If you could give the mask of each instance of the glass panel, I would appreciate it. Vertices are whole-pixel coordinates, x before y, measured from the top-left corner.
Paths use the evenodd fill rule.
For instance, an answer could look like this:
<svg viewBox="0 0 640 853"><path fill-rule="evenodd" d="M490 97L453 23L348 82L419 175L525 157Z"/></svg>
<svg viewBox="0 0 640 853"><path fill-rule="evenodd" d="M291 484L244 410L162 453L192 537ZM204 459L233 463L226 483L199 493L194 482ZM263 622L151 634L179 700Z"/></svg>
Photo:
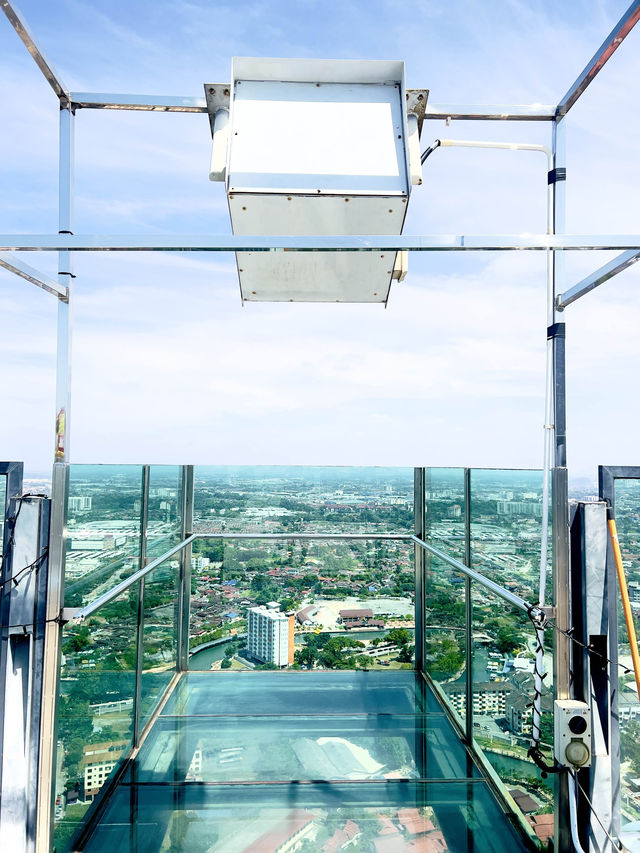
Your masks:
<svg viewBox="0 0 640 853"><path fill-rule="evenodd" d="M377 540L348 542L294 541L267 542L258 540L200 540L194 543L192 569L191 640L190 669L243 669L293 667L309 669L413 669L414 589L413 546L403 542Z"/></svg>
<svg viewBox="0 0 640 853"><path fill-rule="evenodd" d="M306 467L280 466L266 467L198 466L195 471L194 529L198 532L317 532L334 533L357 532L413 532L413 468Z"/></svg>
<svg viewBox="0 0 640 853"><path fill-rule="evenodd" d="M335 671L313 672L262 672L244 673L228 671L219 673L190 673L183 677L163 708L162 715L250 715L259 712L266 715L285 714L389 714L442 713L442 708L426 685L424 678L413 671L385 671L353 672Z"/></svg>
<svg viewBox="0 0 640 853"><path fill-rule="evenodd" d="M160 556L182 539L182 468L178 466L150 466L149 477L149 497L147 539L147 557L149 562Z"/></svg>
<svg viewBox="0 0 640 853"><path fill-rule="evenodd" d="M276 850L295 850L305 853L339 850L397 853L404 851L453 851L457 853L517 853L528 849L497 805L485 782L459 783L399 782L382 783L280 784L243 786L184 783L177 787L162 785L121 786L94 835L85 849L88 853L139 853L143 851L170 850L174 853L241 853L269 853Z"/></svg>
<svg viewBox="0 0 640 853"><path fill-rule="evenodd" d="M69 481L66 566L65 571L65 607L84 606L137 570L139 561L142 466L88 465L70 465Z"/></svg>
<svg viewBox="0 0 640 853"><path fill-rule="evenodd" d="M471 474L471 544L473 568L530 601L538 600L541 537L542 499L542 471L532 470L472 469Z"/></svg>
<svg viewBox="0 0 640 853"><path fill-rule="evenodd" d="M57 716L58 737L55 790L55 842L58 853L69 850L72 836L97 794L131 748L135 683L137 585L102 608L82 625L67 625L63 632Z"/></svg>
<svg viewBox="0 0 640 853"><path fill-rule="evenodd" d="M145 740L132 773L138 783L163 783L179 780L202 782L231 782L340 780L441 778L450 779L480 775L444 714L427 717L386 715L349 717L340 716L214 717L161 717Z"/></svg>
<svg viewBox="0 0 640 853"><path fill-rule="evenodd" d="M425 621L425 663L426 671L439 688L439 694L464 729L465 723L466 693L466 614L464 577L438 558L426 553L425 558L426 608Z"/></svg>
<svg viewBox="0 0 640 853"><path fill-rule="evenodd" d="M532 710L534 691L535 635L530 619L524 612L515 608L477 583L472 583L473 641L473 735L476 744L495 771L498 778L509 791L524 814L532 815L553 814L553 779L543 779L539 770L526 754L531 742ZM545 688L542 698L541 735L544 760L553 764L553 698L551 689ZM552 636L546 638L545 669L553 673L552 651Z"/></svg>
<svg viewBox="0 0 640 853"><path fill-rule="evenodd" d="M633 673L633 665L630 652L629 639L619 593L617 593L618 607L618 648L619 662L631 670L626 675L619 669L619 709L621 765L621 804L623 824L640 820L640 799L637 792L637 779L640 775L640 706ZM640 480L616 480L615 485L615 514L621 552L637 636L640 637Z"/></svg>
<svg viewBox="0 0 640 853"><path fill-rule="evenodd" d="M2 558L4 546L4 532L5 514L6 508L5 504L6 500L6 485L7 479L6 475L0 475L0 570L2 566Z"/></svg>
<svg viewBox="0 0 640 853"><path fill-rule="evenodd" d="M142 728L162 697L176 671L177 659L177 622L179 579L179 561L172 558L154 570L144 579L144 617L140 727Z"/></svg>
<svg viewBox="0 0 640 853"><path fill-rule="evenodd" d="M464 468L426 468L425 473L426 535L429 543L459 560L464 561L465 530L464 519L465 514L464 501Z"/></svg>

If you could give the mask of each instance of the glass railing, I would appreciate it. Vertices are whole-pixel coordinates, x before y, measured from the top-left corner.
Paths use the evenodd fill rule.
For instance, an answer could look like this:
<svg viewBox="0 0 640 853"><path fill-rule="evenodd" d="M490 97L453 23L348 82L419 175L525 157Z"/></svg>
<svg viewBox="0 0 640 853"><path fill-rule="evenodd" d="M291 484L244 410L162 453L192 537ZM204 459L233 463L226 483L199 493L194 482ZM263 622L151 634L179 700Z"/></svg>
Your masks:
<svg viewBox="0 0 640 853"><path fill-rule="evenodd" d="M466 733L467 662L465 577L433 554L426 554L425 576L427 592L425 606L425 670L435 684L439 695L459 724L462 731Z"/></svg>
<svg viewBox="0 0 640 853"><path fill-rule="evenodd" d="M520 811L533 823L545 823L541 815L553 814L553 780L544 775L528 755L531 746L536 636L532 623L524 611L508 606L505 601L476 582L471 582L472 619L472 703L473 737L476 747L492 767L496 777L515 802ZM551 688L544 685L541 700L541 749L544 760L553 766L553 697ZM545 659L545 669L552 674L552 653L549 645Z"/></svg>
<svg viewBox="0 0 640 853"><path fill-rule="evenodd" d="M0 474L0 570L2 566L3 547L4 549L4 531L5 517L7 508L6 505L6 488L7 478L5 474Z"/></svg>
<svg viewBox="0 0 640 853"><path fill-rule="evenodd" d="M58 687L57 724L57 759L55 769L55 827L54 842L58 853L72 849L71 840L97 795L128 754L133 741L136 674L138 593L137 585L106 605L81 625L68 625L63 632L61 664Z"/></svg>
<svg viewBox="0 0 640 853"><path fill-rule="evenodd" d="M311 715L324 717L309 724L292 716L284 747L277 717L295 713L283 707L269 711L267 680L258 707L245 712L262 717L244 722L247 740L278 758L281 775L265 778L264 754L256 753L254 774L234 776L237 724L217 722L220 737L227 738L215 770L215 783L283 781L290 777L285 759L309 768L301 781L323 778L311 758L325 767L336 758L312 747L321 726L326 743L336 744L353 723L353 742L385 768L357 778L421 779L425 775L404 746L440 736L393 719L379 742L345 710L340 731L331 728L338 692L322 690L325 711L311 679L333 677L327 670L360 670L341 676L349 679L376 678L391 686L397 678L415 675L415 579L413 529L413 471L398 469L386 485L387 469L196 469L195 479L196 536L191 544L190 589L184 549L160 559L182 540L186 475L181 467L71 466L65 606L90 610L86 622L65 626L58 709L59 729L55 814L59 852L65 851L96 797L153 722L155 753L147 759L151 743L140 751L139 770L148 759L163 767L162 742L188 743L183 764L167 767L169 775L198 777L195 758L206 736L193 721L185 732L172 720L196 702L194 717L230 716L241 695L225 698L225 676L251 677L254 690L260 680L306 672ZM429 469L426 479L427 540L440 551L425 557L425 675L471 750L453 777L489 776L519 820L552 807L536 768L526 756L531 712L519 706L530 693L532 628L527 616L468 577L461 565L472 544L473 566L509 591L532 601L533 551L541 521L527 506L534 501L536 472L469 472L462 469ZM372 691L360 680L348 701L372 702ZM452 746L434 762L452 768ZM140 572L124 592L117 592L135 571ZM279 680L278 695L286 700L285 682ZM141 548L140 531L147 529L146 550ZM92 743L115 759L106 762ZM299 745L310 744L302 761ZM518 565L509 576L508 558ZM205 685L212 670L222 671Z"/></svg>
<svg viewBox="0 0 640 853"><path fill-rule="evenodd" d="M158 557L182 539L183 512L183 468L179 466L158 466L154 465L149 467L149 484L146 552L148 560Z"/></svg>
<svg viewBox="0 0 640 853"><path fill-rule="evenodd" d="M197 532L210 533L234 532L255 533L315 532L332 533L413 532L413 468L281 466L196 466L195 471L194 528Z"/></svg>
<svg viewBox="0 0 640 853"><path fill-rule="evenodd" d="M67 548L65 566L65 607L75 607L85 605L130 575L139 568L142 497L142 466L130 465L70 465L69 470L69 493L67 507Z"/></svg>
<svg viewBox="0 0 640 853"><path fill-rule="evenodd" d="M371 538L355 540L289 539L270 541L250 538L239 540L211 538L197 540L193 547L191 593L190 648L190 669L348 669L413 669L414 589L413 545L404 541Z"/></svg>
<svg viewBox="0 0 640 853"><path fill-rule="evenodd" d="M434 545L457 559L464 560L465 548L465 468L425 468L425 527L427 539Z"/></svg>
<svg viewBox="0 0 640 853"><path fill-rule="evenodd" d="M638 791L638 778L640 774L640 704L636 687L627 629L618 591L618 661L625 669L619 669L618 715L620 728L620 801L623 825L640 821L640 795ZM615 481L615 515L621 552L636 632L640 638L640 480L620 480Z"/></svg>
<svg viewBox="0 0 640 853"><path fill-rule="evenodd" d="M470 539L472 567L529 600L537 600L542 526L542 472L537 470L470 469Z"/></svg>

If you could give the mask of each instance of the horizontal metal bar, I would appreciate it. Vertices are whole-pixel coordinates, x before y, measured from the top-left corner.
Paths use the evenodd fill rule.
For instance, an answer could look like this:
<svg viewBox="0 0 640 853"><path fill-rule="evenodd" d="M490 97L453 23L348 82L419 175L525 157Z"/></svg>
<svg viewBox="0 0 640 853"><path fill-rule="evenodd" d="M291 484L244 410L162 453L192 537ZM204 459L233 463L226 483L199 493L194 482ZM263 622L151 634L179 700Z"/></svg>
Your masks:
<svg viewBox="0 0 640 853"><path fill-rule="evenodd" d="M135 584L141 579L172 557L181 551L196 538L193 535L188 537L148 564L97 598L92 602L79 610L73 617L73 621L77 624L82 622L93 613Z"/></svg>
<svg viewBox="0 0 640 853"><path fill-rule="evenodd" d="M201 113L207 113L206 99L200 97L182 96L156 96L133 94L71 92L69 96L72 105L77 108ZM427 106L425 113L426 119L443 119L472 120L551 121L555 117L555 105L459 105L445 104Z"/></svg>
<svg viewBox="0 0 640 853"><path fill-rule="evenodd" d="M71 92L69 96L73 108L124 110L173 112L192 113L207 113L206 101L204 97L156 96L129 94L118 94Z"/></svg>
<svg viewBox="0 0 640 853"><path fill-rule="evenodd" d="M636 24L640 18L640 0L634 0L607 37L581 73L558 104L556 111L556 116L564 116L571 108L601 70Z"/></svg>
<svg viewBox="0 0 640 853"><path fill-rule="evenodd" d="M389 235L337 236L319 235L294 236L288 235L269 235L247 236L225 235L76 235L62 234L28 235L0 234L0 251L184 251L218 252L317 251L460 251L563 250L640 250L640 235L573 235L569 234L479 235L431 235L423 236Z"/></svg>
<svg viewBox="0 0 640 853"><path fill-rule="evenodd" d="M465 105L443 104L428 104L425 109L425 119L457 120L506 121L551 121L555 118L556 109L554 105L543 105L539 104L525 105Z"/></svg>
<svg viewBox="0 0 640 853"><path fill-rule="evenodd" d="M440 559L462 574L477 582L509 603L537 619L544 620L544 614L540 607L535 606L472 569L416 536L411 536L412 540L427 551Z"/></svg>
<svg viewBox="0 0 640 853"><path fill-rule="evenodd" d="M68 90L55 70L35 41L24 18L15 5L6 0L0 0L0 6L51 87L61 102L61 106L67 107L69 95Z"/></svg>
<svg viewBox="0 0 640 853"><path fill-rule="evenodd" d="M17 257L8 253L0 254L0 266L10 272L26 280L40 288L66 301L68 298L68 288L61 285L54 279L47 276L43 273L25 263Z"/></svg>
<svg viewBox="0 0 640 853"><path fill-rule="evenodd" d="M412 541L412 534L380 534L376 533L366 534L315 534L293 533L271 534L234 534L214 533L210 534L200 533L194 533L194 539L203 539L244 540L321 540L328 541L351 540L355 541L374 540L397 541Z"/></svg>
<svg viewBox="0 0 640 853"><path fill-rule="evenodd" d="M562 310L583 296L634 264L640 259L640 250L631 250L621 254L586 277L564 293L556 296L556 310Z"/></svg>

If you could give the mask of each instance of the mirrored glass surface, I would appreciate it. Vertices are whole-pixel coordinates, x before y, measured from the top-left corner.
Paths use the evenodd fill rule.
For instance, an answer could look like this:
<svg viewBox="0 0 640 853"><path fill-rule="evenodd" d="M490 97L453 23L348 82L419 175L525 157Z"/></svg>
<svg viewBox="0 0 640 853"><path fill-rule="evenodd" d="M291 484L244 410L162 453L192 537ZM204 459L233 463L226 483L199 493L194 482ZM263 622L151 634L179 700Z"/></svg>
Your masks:
<svg viewBox="0 0 640 853"><path fill-rule="evenodd" d="M65 575L65 607L79 607L89 603L138 569L139 559L142 495L142 465L76 465L69 465L69 483Z"/></svg>
<svg viewBox="0 0 640 853"><path fill-rule="evenodd" d="M201 532L315 532L334 533L357 532L413 532L413 468L285 466L197 466L195 470L195 530Z"/></svg>

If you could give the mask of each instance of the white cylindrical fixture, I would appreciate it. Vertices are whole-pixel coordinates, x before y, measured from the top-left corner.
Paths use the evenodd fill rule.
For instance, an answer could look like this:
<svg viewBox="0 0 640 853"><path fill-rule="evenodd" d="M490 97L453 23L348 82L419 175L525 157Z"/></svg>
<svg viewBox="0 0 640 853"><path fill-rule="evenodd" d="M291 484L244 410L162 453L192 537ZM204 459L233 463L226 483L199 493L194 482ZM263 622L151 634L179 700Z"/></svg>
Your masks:
<svg viewBox="0 0 640 853"><path fill-rule="evenodd" d="M212 151L209 178L212 181L225 181L226 175L228 136L229 111L225 109L220 109L215 114L214 121Z"/></svg>
<svg viewBox="0 0 640 853"><path fill-rule="evenodd" d="M420 146L418 122L417 116L412 113L407 114L408 144L410 180L412 185L422 185L422 170Z"/></svg>

